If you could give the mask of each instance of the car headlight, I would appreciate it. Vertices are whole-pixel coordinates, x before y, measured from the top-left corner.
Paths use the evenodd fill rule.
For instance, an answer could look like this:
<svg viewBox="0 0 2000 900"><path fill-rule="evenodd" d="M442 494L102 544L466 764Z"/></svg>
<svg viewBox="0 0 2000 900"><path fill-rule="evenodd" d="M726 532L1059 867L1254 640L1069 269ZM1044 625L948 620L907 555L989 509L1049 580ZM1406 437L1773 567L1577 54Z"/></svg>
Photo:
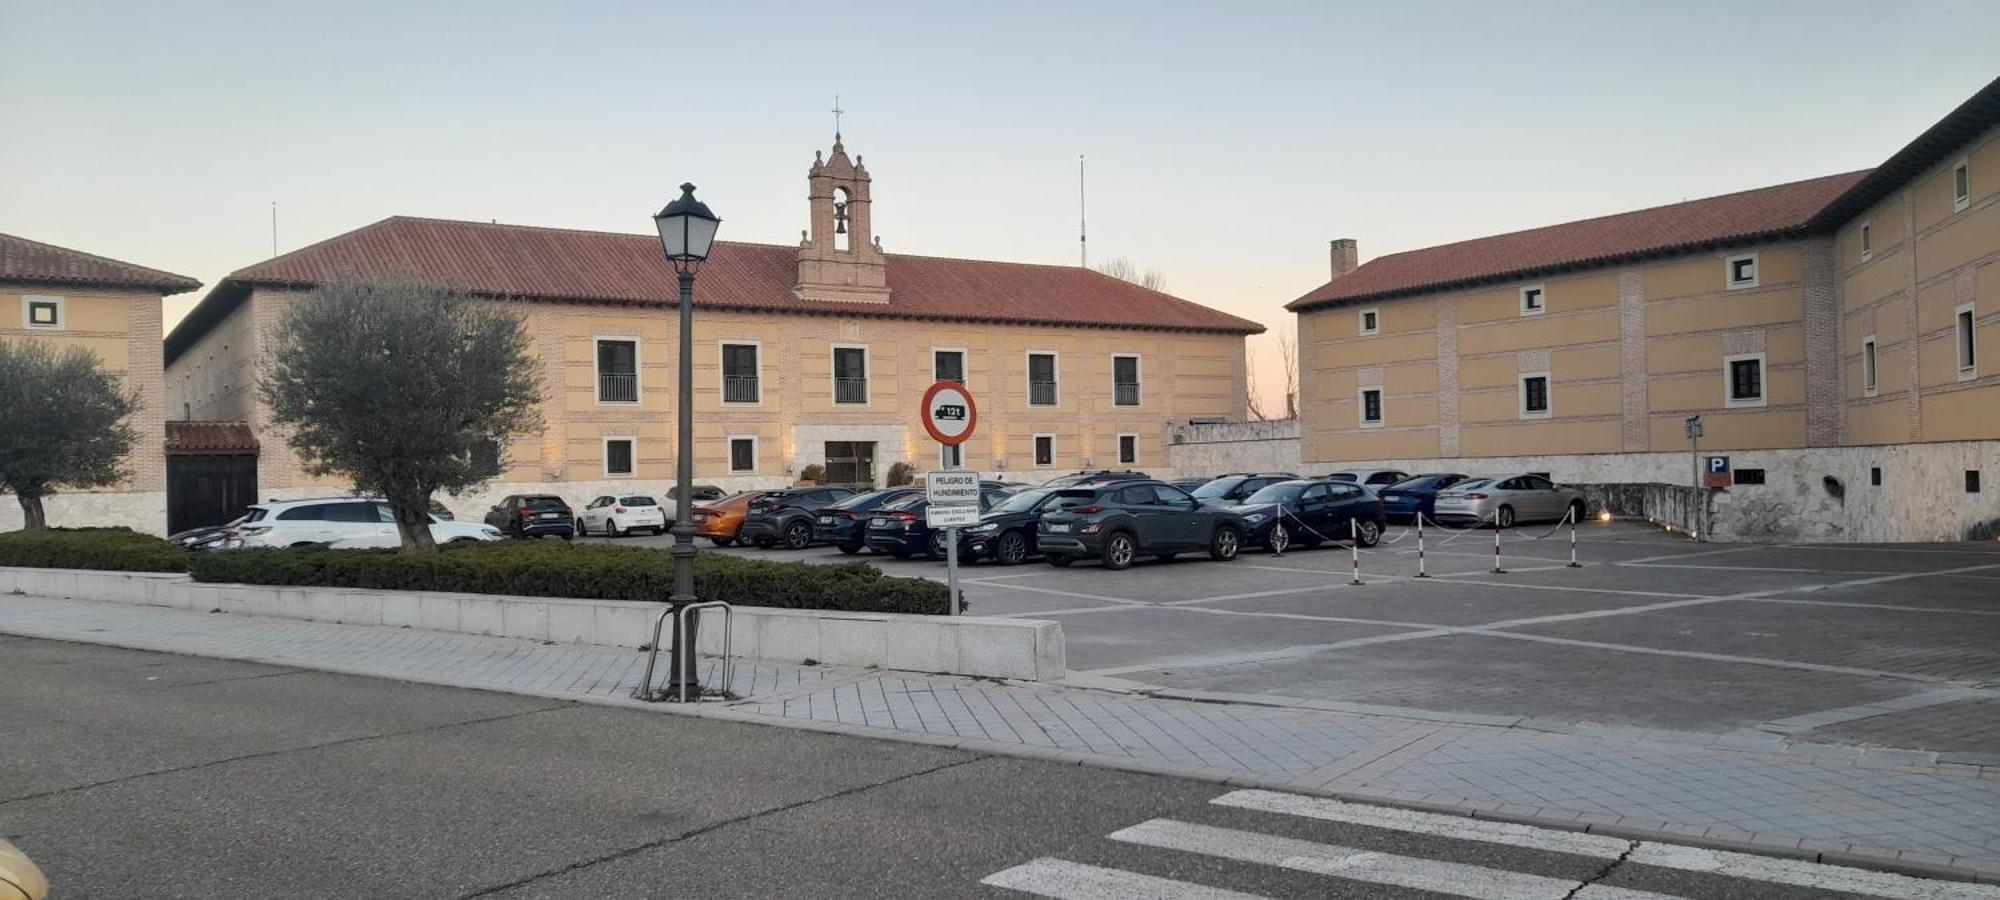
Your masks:
<svg viewBox="0 0 2000 900"><path fill-rule="evenodd" d="M980 523L965 529L966 532L972 534L989 533L998 529L998 523Z"/></svg>
<svg viewBox="0 0 2000 900"><path fill-rule="evenodd" d="M490 538L498 539L503 537L503 533L497 528L489 525L481 527L481 533Z"/></svg>
<svg viewBox="0 0 2000 900"><path fill-rule="evenodd" d="M1271 517L1269 514L1264 512L1253 512L1244 516L1245 522L1249 524L1257 524Z"/></svg>

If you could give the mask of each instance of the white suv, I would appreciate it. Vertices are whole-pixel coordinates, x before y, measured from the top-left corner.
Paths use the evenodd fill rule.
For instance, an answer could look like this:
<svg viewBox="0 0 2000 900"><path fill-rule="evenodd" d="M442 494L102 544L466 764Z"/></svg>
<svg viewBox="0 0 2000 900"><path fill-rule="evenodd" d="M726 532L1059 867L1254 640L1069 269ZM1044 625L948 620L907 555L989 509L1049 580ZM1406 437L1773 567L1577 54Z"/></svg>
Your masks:
<svg viewBox="0 0 2000 900"><path fill-rule="evenodd" d="M287 547L321 545L344 549L400 546L400 538L390 509L385 500L373 498L325 498L289 501L271 501L251 506L245 519L233 529L232 540L226 546L251 547ZM430 528L434 540L440 544L468 540L485 541L502 539L500 531L482 523L444 521L432 514Z"/></svg>

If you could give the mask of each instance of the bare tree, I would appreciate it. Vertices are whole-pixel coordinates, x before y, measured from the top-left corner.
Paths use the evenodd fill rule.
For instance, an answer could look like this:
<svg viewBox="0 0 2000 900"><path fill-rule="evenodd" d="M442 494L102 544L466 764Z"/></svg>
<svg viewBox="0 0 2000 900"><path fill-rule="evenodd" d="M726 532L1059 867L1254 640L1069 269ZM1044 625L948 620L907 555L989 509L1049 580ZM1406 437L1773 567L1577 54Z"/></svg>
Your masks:
<svg viewBox="0 0 2000 900"><path fill-rule="evenodd" d="M1280 336L1280 350L1285 371L1285 419L1294 419L1298 418L1299 386L1298 351L1296 333L1288 333Z"/></svg>
<svg viewBox="0 0 2000 900"><path fill-rule="evenodd" d="M1254 349L1246 349L1246 396L1249 415L1253 419L1259 421L1268 421L1269 417L1265 412L1260 398L1257 375L1256 354Z"/></svg>
<svg viewBox="0 0 2000 900"><path fill-rule="evenodd" d="M123 462L136 436L127 418L139 404L139 397L123 388L118 376L103 369L96 354L77 346L60 350L38 340L0 341L0 448L0 491L12 491L22 508L25 530L38 531L48 528L42 499L62 488L85 488L115 485L127 475Z"/></svg>
<svg viewBox="0 0 2000 900"><path fill-rule="evenodd" d="M1156 291L1166 292L1166 282L1162 273L1155 269L1147 269L1141 272L1138 267L1124 257L1117 257L1104 262L1094 268L1097 272Z"/></svg>
<svg viewBox="0 0 2000 900"><path fill-rule="evenodd" d="M429 525L429 504L435 491L461 492L496 477L505 463L491 449L512 436L540 428L541 377L522 319L495 305L448 289L417 285L331 284L291 307L277 334L277 348L258 388L276 423L292 428L289 442L310 474L349 477L358 491L384 496L394 514L404 553L435 552Z"/></svg>

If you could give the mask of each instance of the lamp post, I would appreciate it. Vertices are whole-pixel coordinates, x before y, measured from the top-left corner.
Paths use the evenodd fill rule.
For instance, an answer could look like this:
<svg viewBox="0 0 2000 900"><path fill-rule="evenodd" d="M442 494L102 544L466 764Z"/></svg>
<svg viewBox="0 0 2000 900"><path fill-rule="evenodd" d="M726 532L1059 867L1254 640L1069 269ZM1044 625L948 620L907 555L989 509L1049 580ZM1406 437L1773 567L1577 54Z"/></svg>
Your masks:
<svg viewBox="0 0 2000 900"><path fill-rule="evenodd" d="M720 221L706 205L694 198L695 185L684 182L681 196L665 206L654 218L665 254L678 275L679 330L677 436L677 491L671 555L674 568L674 582L669 602L676 611L694 602L695 529L691 517L693 482L693 427L692 342L693 288L697 271L709 255ZM690 697L700 695L694 648L698 632L698 610L686 615L688 654L682 655L681 615L675 617L666 697L678 697L684 686Z"/></svg>

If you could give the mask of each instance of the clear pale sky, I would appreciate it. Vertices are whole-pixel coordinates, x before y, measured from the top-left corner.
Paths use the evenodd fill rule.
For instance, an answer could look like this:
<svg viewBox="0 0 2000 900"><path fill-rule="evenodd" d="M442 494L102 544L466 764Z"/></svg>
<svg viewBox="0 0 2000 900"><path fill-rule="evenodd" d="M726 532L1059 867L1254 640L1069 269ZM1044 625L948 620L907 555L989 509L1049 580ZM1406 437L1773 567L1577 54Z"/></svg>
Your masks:
<svg viewBox="0 0 2000 900"><path fill-rule="evenodd" d="M1282 304L1326 280L1328 238L1357 237L1363 257L1876 165L2000 72L2000 4L1985 0L1758 3L1132 3L178 2L0 1L0 230L194 276L207 284L271 254L270 203L277 201L280 252L396 214L636 232L685 179L724 217L724 239L792 243L806 223L805 168L831 140L833 95L840 93L847 141L875 175L875 228L889 251L1055 263L1077 261L1077 154L1088 153L1091 261L1120 256L1163 273L1173 293L1267 323L1274 333L1251 343L1266 395L1278 389L1277 333L1292 329ZM202 294L168 300L169 326Z"/></svg>

